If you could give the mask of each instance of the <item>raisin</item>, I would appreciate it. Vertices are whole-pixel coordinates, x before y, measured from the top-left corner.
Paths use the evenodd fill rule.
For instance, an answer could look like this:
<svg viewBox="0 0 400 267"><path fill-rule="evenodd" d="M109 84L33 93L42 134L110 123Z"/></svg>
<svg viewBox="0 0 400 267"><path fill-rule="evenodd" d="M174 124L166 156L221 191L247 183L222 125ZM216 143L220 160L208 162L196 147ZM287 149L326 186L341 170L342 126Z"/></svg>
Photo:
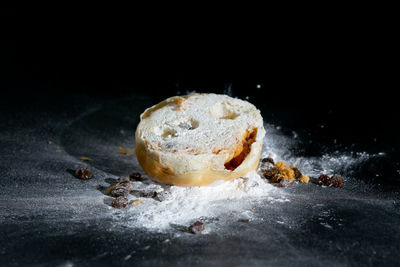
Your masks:
<svg viewBox="0 0 400 267"><path fill-rule="evenodd" d="M191 225L190 225L188 229L190 233L195 234L199 234L203 231L205 230L205 225L204 223L200 221L196 221L196 222Z"/></svg>
<svg viewBox="0 0 400 267"><path fill-rule="evenodd" d="M265 158L263 159L262 159L259 165L259 167L261 170L270 169L274 167L274 162L272 158Z"/></svg>
<svg viewBox="0 0 400 267"><path fill-rule="evenodd" d="M318 180L318 184L322 186L330 186L332 184L332 180L331 179L328 175L323 174L319 176Z"/></svg>
<svg viewBox="0 0 400 267"><path fill-rule="evenodd" d="M294 174L296 180L300 179L303 175L302 174L298 169L299 168L293 167L290 168L293 170Z"/></svg>
<svg viewBox="0 0 400 267"><path fill-rule="evenodd" d="M118 186L119 187L114 188L110 193L111 196L114 197L126 196L130 193L129 192L126 188Z"/></svg>
<svg viewBox="0 0 400 267"><path fill-rule="evenodd" d="M129 192L132 192L134 190L133 185L131 182L122 182L117 186L125 189Z"/></svg>
<svg viewBox="0 0 400 267"><path fill-rule="evenodd" d="M272 163L270 164L275 165L274 160L270 157L266 157L268 158L263 158L261 162L262 163Z"/></svg>
<svg viewBox="0 0 400 267"><path fill-rule="evenodd" d="M280 176L280 173L278 168L274 167L273 168L267 169L262 172L264 178L269 179L267 180L277 181Z"/></svg>
<svg viewBox="0 0 400 267"><path fill-rule="evenodd" d="M80 179L83 180L87 180L91 178L92 176L92 172L86 168L81 168L75 171L75 176Z"/></svg>
<svg viewBox="0 0 400 267"><path fill-rule="evenodd" d="M340 176L338 175L334 175L331 177L332 185L332 186L340 188L341 187L343 187L344 183L344 179Z"/></svg>
<svg viewBox="0 0 400 267"><path fill-rule="evenodd" d="M132 173L129 175L130 182L131 181L142 181L145 179L143 178L142 178L140 173L136 172Z"/></svg>
<svg viewBox="0 0 400 267"><path fill-rule="evenodd" d="M120 196L118 197L113 200L111 205L115 208L125 208L128 204L129 203L128 198L127 198L123 196Z"/></svg>

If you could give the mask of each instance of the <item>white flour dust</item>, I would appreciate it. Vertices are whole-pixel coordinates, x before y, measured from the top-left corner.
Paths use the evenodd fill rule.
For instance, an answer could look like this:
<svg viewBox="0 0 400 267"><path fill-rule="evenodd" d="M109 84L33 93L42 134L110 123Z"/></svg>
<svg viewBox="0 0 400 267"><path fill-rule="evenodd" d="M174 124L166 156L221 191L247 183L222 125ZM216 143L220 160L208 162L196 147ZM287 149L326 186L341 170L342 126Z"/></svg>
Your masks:
<svg viewBox="0 0 400 267"><path fill-rule="evenodd" d="M162 231L174 225L187 225L201 218L228 217L232 214L237 214L239 218L250 220L261 219L254 216L253 209L260 200L269 203L290 202L290 195L285 190L272 186L267 180L262 178L254 171L243 178L239 178L232 181L215 183L209 186L194 187L165 186L152 183L148 184L135 181L135 188L139 191L145 193L149 191L157 192L157 199L132 195L130 199L140 199L143 203L123 210L116 210L110 207L111 212L117 223L129 227L138 227L156 231ZM336 171L364 161L371 157L368 153L359 153L355 155L346 155L340 154L335 156L329 155L314 158L294 157L290 149L296 145L297 134L294 133L294 138L284 136L279 128L265 123L266 134L263 147L262 157L271 157L276 161L282 160L298 167L304 174L316 176L322 173L332 174Z"/></svg>
<svg viewBox="0 0 400 267"><path fill-rule="evenodd" d="M237 213L246 219L252 219L248 213L251 208L252 199L261 198L268 198L276 189L265 180L260 177L256 172L251 172L245 177L226 182L221 182L215 183L209 186L197 187L164 186L156 185L151 189L158 192L158 197L161 201L150 198L139 198L143 203L122 211L115 211L119 218L120 222L135 227L143 227L156 230L167 228L172 224L185 225L201 217L211 217L218 216L225 213ZM281 196L268 199L272 202L277 201L288 201L285 197ZM148 188L142 187L144 191Z"/></svg>

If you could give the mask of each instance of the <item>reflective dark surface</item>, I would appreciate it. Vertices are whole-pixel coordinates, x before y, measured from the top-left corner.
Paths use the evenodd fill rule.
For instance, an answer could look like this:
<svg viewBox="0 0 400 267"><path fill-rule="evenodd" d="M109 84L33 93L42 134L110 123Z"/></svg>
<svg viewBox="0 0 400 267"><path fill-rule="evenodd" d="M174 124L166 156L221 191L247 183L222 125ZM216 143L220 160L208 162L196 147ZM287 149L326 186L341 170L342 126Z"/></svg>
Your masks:
<svg viewBox="0 0 400 267"><path fill-rule="evenodd" d="M0 236L2 265L94 265L177 266L198 265L225 266L263 266L267 265L296 266L354 265L373 266L380 264L387 266L398 266L400 234L399 184L400 174L396 139L384 131L375 131L383 136L374 137L375 132L358 135L357 129L351 134L338 135L341 117L335 114L336 110L326 110L327 114L310 117L308 111L301 111L258 98L256 89L248 99L259 107L266 122L279 127L269 145L279 147L280 138L292 139L296 133L299 150L292 147L279 156L285 160L300 158L299 164L306 169L308 163L319 171L323 165L323 155L332 155L328 167L347 178L343 189L322 188L312 184L280 189L291 201L273 204L266 199L257 201L254 213L258 219L248 221L234 217L205 218L209 229L206 234L195 236L184 231L187 225L175 226L161 232L132 227L117 222L125 219L111 216L103 194L96 189L111 177L116 177L140 170L134 157L127 157L119 152L119 147L133 148L134 142L133 134L139 119L138 115L147 107L158 102L164 95L129 93L104 97L77 93L60 98L51 94L32 98L29 104L16 102L4 103L1 110L0 153ZM93 170L94 178L88 181L76 180L69 171L84 166ZM81 156L91 157L89 162L80 161ZM367 156L359 156L358 152L365 152ZM248 94L237 92L244 98ZM342 131L350 129L343 125Z"/></svg>

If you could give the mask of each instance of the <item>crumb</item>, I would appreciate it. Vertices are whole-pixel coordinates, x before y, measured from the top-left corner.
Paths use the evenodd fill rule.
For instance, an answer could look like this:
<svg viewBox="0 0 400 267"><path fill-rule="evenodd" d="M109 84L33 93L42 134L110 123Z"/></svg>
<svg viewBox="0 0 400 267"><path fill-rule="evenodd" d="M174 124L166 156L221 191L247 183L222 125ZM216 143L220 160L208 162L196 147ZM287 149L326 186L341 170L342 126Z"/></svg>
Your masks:
<svg viewBox="0 0 400 267"><path fill-rule="evenodd" d="M122 154L126 155L127 153L125 149L121 147L119 149Z"/></svg>
<svg viewBox="0 0 400 267"><path fill-rule="evenodd" d="M86 168L81 168L75 171L75 176L80 179L83 180L87 180L91 178L92 176L92 172Z"/></svg>
<svg viewBox="0 0 400 267"><path fill-rule="evenodd" d="M196 222L191 225L190 225L188 229L190 233L195 234L199 234L203 231L205 230L205 225L204 223L200 221L196 221Z"/></svg>
<svg viewBox="0 0 400 267"><path fill-rule="evenodd" d="M81 157L80 160L85 161L89 161L92 160L88 157Z"/></svg>
<svg viewBox="0 0 400 267"><path fill-rule="evenodd" d="M293 180L295 179L295 175L293 170L286 164L282 161L275 163L275 167L278 168L279 171L281 175L284 179L289 180Z"/></svg>
<svg viewBox="0 0 400 267"><path fill-rule="evenodd" d="M125 196L122 196L118 197L113 200L111 205L115 208L125 208L128 204L128 198L124 197Z"/></svg>
<svg viewBox="0 0 400 267"><path fill-rule="evenodd" d="M128 151L126 155L130 156L135 154L135 149L132 149Z"/></svg>
<svg viewBox="0 0 400 267"><path fill-rule="evenodd" d="M297 179L299 182L304 183L308 183L310 179L308 176L303 175L298 179Z"/></svg>
<svg viewBox="0 0 400 267"><path fill-rule="evenodd" d="M140 200L138 199L132 202L133 207L134 206L139 205L144 203Z"/></svg>

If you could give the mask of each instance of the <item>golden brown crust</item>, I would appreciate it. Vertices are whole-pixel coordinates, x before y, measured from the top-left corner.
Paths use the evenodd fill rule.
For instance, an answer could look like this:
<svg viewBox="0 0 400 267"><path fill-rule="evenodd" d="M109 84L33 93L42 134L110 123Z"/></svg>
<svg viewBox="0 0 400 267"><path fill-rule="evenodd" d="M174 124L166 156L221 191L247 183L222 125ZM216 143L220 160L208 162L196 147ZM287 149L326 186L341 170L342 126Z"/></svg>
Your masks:
<svg viewBox="0 0 400 267"><path fill-rule="evenodd" d="M138 161L145 172L153 179L163 183L182 186L200 186L207 185L219 180L225 180L225 181L237 178L245 175L249 172L256 169L258 165L261 151L261 147L254 146L256 147L250 151L250 153L242 163L246 167L241 169L240 171L220 170L205 169L200 171L183 173L183 174L176 173L171 169L163 165L153 158L149 157L147 149L143 143L139 142L135 148Z"/></svg>

